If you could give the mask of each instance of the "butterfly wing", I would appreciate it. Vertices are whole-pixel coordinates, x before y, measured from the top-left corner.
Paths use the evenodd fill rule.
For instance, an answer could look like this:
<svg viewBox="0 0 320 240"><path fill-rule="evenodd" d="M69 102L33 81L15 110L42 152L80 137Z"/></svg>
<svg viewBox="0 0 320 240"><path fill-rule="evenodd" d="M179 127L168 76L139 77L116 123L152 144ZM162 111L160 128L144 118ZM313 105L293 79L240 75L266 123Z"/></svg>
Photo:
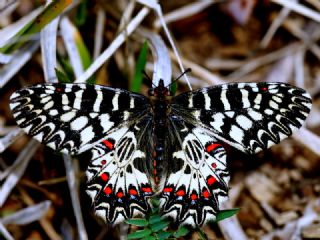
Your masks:
<svg viewBox="0 0 320 240"><path fill-rule="evenodd" d="M237 83L235 84L227 84L215 86L181 94L174 98L172 104L172 110L174 114L183 116L189 122L195 125L199 125L206 129L217 138L244 152L251 153L255 153L263 149L268 148L285 138L291 135L294 130L300 128L307 116L311 108L311 96L302 89L283 83Z"/></svg>
<svg viewBox="0 0 320 240"><path fill-rule="evenodd" d="M97 85L79 84L66 84L58 83L56 84L42 84L19 90L12 95L10 101L10 107L17 124L27 133L48 146L55 150L69 154L78 154L89 149L98 142L106 135L135 121L148 112L149 105L147 99L143 95L135 94L129 92L121 89L115 89Z"/></svg>
<svg viewBox="0 0 320 240"><path fill-rule="evenodd" d="M144 214L150 210L148 199L152 192L146 166L146 153L150 143L146 138L150 138L150 123L152 118L148 101L144 96L119 89L115 89L96 85L80 84L48 84L33 86L16 92L12 95L10 104L15 120L24 131L38 140L57 151L72 154L78 154L87 150L91 151L92 159L87 171L87 192L91 198L96 214L106 222L111 223L118 223L125 219Z"/></svg>
<svg viewBox="0 0 320 240"><path fill-rule="evenodd" d="M100 143L94 146L92 150L92 160L88 168L86 173L88 181L87 193L91 197L96 215L100 217L104 222L115 224L121 222L126 219L145 214L150 211L150 205L148 201L150 197L153 193L147 172L146 151L151 147L149 139L151 138L150 134L151 126L150 116L145 116L142 120L129 127L124 127L110 134Z"/></svg>
<svg viewBox="0 0 320 240"><path fill-rule="evenodd" d="M217 212L219 211L219 204L227 198L229 175L226 165L226 153L223 147L214 137L209 135L202 128L188 124L181 118L175 116L170 118L170 131L172 135L171 140L175 149L173 149L169 164L168 175L165 181L163 189L160 195L160 205L163 215L172 218L179 224L185 225L186 224L199 227L211 220L215 220Z"/></svg>

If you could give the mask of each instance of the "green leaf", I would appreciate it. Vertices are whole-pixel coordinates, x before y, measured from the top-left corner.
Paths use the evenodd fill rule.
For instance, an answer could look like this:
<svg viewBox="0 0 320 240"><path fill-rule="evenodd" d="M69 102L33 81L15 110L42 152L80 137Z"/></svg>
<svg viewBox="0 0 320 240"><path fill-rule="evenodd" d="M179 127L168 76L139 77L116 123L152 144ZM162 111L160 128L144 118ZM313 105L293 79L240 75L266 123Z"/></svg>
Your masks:
<svg viewBox="0 0 320 240"><path fill-rule="evenodd" d="M175 232L174 233L174 237L179 238L177 237L182 237L188 234L190 231L189 229L183 226L181 227Z"/></svg>
<svg viewBox="0 0 320 240"><path fill-rule="evenodd" d="M87 0L82 0L77 9L75 20L75 22L77 26L81 26L86 22L87 16L88 15L87 12Z"/></svg>
<svg viewBox="0 0 320 240"><path fill-rule="evenodd" d="M148 222L146 219L130 219L125 221L127 222L125 223L132 225L138 226L141 227L148 226L149 223Z"/></svg>
<svg viewBox="0 0 320 240"><path fill-rule="evenodd" d="M47 6L45 8L37 17L25 25L13 38L14 39L18 39L23 36L25 40L23 41L14 41L14 43L9 43L2 47L0 50L1 53L11 53L15 50L22 46L24 42L31 38L34 34L38 33L49 23L59 15L61 14L66 7L72 3L72 1L70 0L57 0L53 1Z"/></svg>
<svg viewBox="0 0 320 240"><path fill-rule="evenodd" d="M171 84L170 87L170 93L172 93L172 95L176 95L175 94L177 90L177 82L175 82Z"/></svg>
<svg viewBox="0 0 320 240"><path fill-rule="evenodd" d="M153 207L151 211L153 215L159 215L159 208L157 207Z"/></svg>
<svg viewBox="0 0 320 240"><path fill-rule="evenodd" d="M205 233L200 229L197 231L199 238L199 240L208 240L208 239Z"/></svg>
<svg viewBox="0 0 320 240"><path fill-rule="evenodd" d="M82 38L82 37L78 31L76 31L74 36L75 40L75 43L80 56L83 68L86 69L89 67L92 61L91 58L89 51Z"/></svg>
<svg viewBox="0 0 320 240"><path fill-rule="evenodd" d="M68 76L62 71L58 70L60 69L55 68L56 75L58 79L59 82L66 83L70 83L72 82Z"/></svg>
<svg viewBox="0 0 320 240"><path fill-rule="evenodd" d="M155 207L159 207L160 203L160 200L157 198L153 198L152 197L151 202L154 208Z"/></svg>
<svg viewBox="0 0 320 240"><path fill-rule="evenodd" d="M161 230L157 232L157 236L159 240L164 240L170 237L170 235L171 237L173 233L172 232L168 232Z"/></svg>
<svg viewBox="0 0 320 240"><path fill-rule="evenodd" d="M63 70L59 70L60 72L64 72L63 73L66 77L67 78L69 79L69 82L73 82L74 76L73 70L68 60L69 59L65 59L59 55L57 55L57 59L62 69ZM59 77L58 78L60 81Z"/></svg>
<svg viewBox="0 0 320 240"><path fill-rule="evenodd" d="M162 219L161 215L157 214L158 215L151 215L149 218L149 223L152 224L162 221Z"/></svg>
<svg viewBox="0 0 320 240"><path fill-rule="evenodd" d="M156 232L160 230L165 230L163 229L167 228L170 223L170 221L165 221L161 220L163 221L157 222L155 223L150 226L150 227L154 233L155 232Z"/></svg>
<svg viewBox="0 0 320 240"><path fill-rule="evenodd" d="M158 240L158 238L154 236L148 236L144 238L141 239L144 240Z"/></svg>
<svg viewBox="0 0 320 240"><path fill-rule="evenodd" d="M137 92L139 92L142 84L143 79L143 75L142 71L143 71L146 65L147 60L148 46L147 42L145 41L141 49L138 57L134 75L132 82L131 81L130 91Z"/></svg>
<svg viewBox="0 0 320 240"><path fill-rule="evenodd" d="M241 208L236 208L232 209L222 210L217 214L216 219L214 222L218 222L222 220L230 217L236 214L240 209Z"/></svg>
<svg viewBox="0 0 320 240"><path fill-rule="evenodd" d="M127 239L136 239L143 238L148 236L153 232L150 229L146 228L145 229L136 231L132 233L128 234Z"/></svg>

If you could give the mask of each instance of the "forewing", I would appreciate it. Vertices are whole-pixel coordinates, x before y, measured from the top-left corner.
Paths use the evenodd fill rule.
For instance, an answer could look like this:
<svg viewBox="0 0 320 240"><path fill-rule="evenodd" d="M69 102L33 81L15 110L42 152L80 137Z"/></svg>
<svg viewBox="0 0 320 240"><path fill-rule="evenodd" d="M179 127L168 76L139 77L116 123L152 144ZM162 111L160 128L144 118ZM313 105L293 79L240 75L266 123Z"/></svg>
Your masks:
<svg viewBox="0 0 320 240"><path fill-rule="evenodd" d="M128 125L131 121L136 121L148 111L149 106L148 101L143 95L135 94L129 92L121 89L115 89L97 85L81 84L59 84L42 84L22 89L12 94L10 101L10 107L17 124L27 133L48 146L55 150L70 154L77 154L89 149L106 135L123 127Z"/></svg>
<svg viewBox="0 0 320 240"><path fill-rule="evenodd" d="M148 148L150 148L150 133L151 129L150 122L150 117L146 116L144 119L129 127L123 127L108 135L98 144L93 147L92 151L92 160L88 168L86 173L88 181L87 184L87 192L91 198L96 215L107 223L116 224L126 219L132 218L139 215L144 215L149 212L150 206L148 199L153 193L147 171L146 154Z"/></svg>
<svg viewBox="0 0 320 240"><path fill-rule="evenodd" d="M211 220L215 220L218 212L220 203L227 198L229 176L226 164L226 154L224 149L215 138L205 133L202 128L186 124L182 118L175 116L171 121L171 125L170 129L172 136L172 143L175 147L169 160L169 172L164 184L164 187L160 195L160 203L161 210L164 216L173 218L176 223L183 225L191 225L195 227L199 227Z"/></svg>
<svg viewBox="0 0 320 240"><path fill-rule="evenodd" d="M226 84L185 93L178 95L173 99L172 108L173 114L183 116L190 123L201 126L206 129L218 139L222 140L244 152L251 153L255 153L263 149L268 148L285 138L291 135L293 131L301 127L311 108L311 99L309 94L302 89L283 83L236 83L234 84Z"/></svg>

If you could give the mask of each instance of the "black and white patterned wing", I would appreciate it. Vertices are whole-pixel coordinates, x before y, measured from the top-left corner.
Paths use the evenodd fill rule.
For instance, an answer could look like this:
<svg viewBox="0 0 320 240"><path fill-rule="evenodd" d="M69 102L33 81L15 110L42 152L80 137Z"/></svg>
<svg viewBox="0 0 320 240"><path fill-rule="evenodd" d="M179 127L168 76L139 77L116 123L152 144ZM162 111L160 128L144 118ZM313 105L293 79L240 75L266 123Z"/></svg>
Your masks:
<svg viewBox="0 0 320 240"><path fill-rule="evenodd" d="M12 94L10 101L10 107L17 124L27 133L54 150L70 154L77 154L88 150L108 134L139 119L149 111L149 106L148 99L142 95L136 94L120 89L115 89L97 85L79 84L66 84L59 83L55 84L41 84L22 89Z"/></svg>
<svg viewBox="0 0 320 240"><path fill-rule="evenodd" d="M183 93L173 98L172 107L173 114L183 116L189 123L200 126L206 129L217 138L244 152L251 153L255 153L263 149L268 148L285 138L291 135L294 130L300 128L307 116L311 108L311 99L309 94L302 89L283 83L237 83L220 85L214 87L204 88L195 91Z"/></svg>
<svg viewBox="0 0 320 240"><path fill-rule="evenodd" d="M227 198L229 175L226 164L226 153L223 147L214 137L209 135L200 127L188 124L181 117L175 116L170 118L170 127L172 146L174 147L169 163L168 175L165 181L163 189L160 195L160 207L164 216L173 218L176 223L183 225L190 225L195 227L199 227L211 220L215 220L219 209L219 205Z"/></svg>
<svg viewBox="0 0 320 240"><path fill-rule="evenodd" d="M11 97L10 107L19 126L36 139L57 151L72 154L78 154L87 150L91 150L92 158L87 171L87 192L91 198L94 207L95 213L107 223L116 224L128 218L147 213L150 209L148 198L153 194L148 175L146 164L146 156L150 141L145 140L150 137L150 125L152 118L148 101L144 96L119 89L115 89L96 85L78 84L47 84L33 86L16 92Z"/></svg>
<svg viewBox="0 0 320 240"><path fill-rule="evenodd" d="M152 137L150 134L151 128L151 116L146 115L143 119L129 127L124 127L106 136L106 138L92 148L92 160L88 168L86 173L88 181L87 184L87 192L91 198L96 215L100 217L104 222L116 224L130 218L148 213L150 209L149 199L153 192L147 170L146 154L151 147L151 141Z"/></svg>

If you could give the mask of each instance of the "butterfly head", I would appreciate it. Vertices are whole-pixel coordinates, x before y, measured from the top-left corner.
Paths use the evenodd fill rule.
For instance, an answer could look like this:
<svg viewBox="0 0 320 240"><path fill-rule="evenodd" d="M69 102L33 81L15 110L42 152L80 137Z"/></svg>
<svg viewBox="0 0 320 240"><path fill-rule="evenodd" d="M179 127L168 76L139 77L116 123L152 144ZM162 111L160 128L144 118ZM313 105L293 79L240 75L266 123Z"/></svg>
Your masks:
<svg viewBox="0 0 320 240"><path fill-rule="evenodd" d="M158 85L158 86L155 87L150 89L149 89L148 93L150 97L151 96L157 97L161 99L167 97L167 96L171 96L171 94L169 90L169 88L164 85L164 82L161 78Z"/></svg>

